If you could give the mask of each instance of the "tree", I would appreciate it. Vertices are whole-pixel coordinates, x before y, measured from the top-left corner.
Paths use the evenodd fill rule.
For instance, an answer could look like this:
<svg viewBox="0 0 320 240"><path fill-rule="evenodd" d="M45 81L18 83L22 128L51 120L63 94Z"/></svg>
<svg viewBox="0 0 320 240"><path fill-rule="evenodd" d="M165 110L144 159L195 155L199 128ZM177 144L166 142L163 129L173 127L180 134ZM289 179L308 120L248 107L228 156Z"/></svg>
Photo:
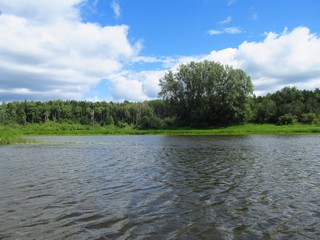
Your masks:
<svg viewBox="0 0 320 240"><path fill-rule="evenodd" d="M271 95L271 99L273 100L277 107L277 116L278 118L287 114L300 118L303 112L303 97L302 92L295 87L284 87L284 88Z"/></svg>
<svg viewBox="0 0 320 240"><path fill-rule="evenodd" d="M260 102L256 101L255 106L255 121L258 123L276 123L277 121L276 114L277 110L277 106L276 105L270 97L270 94L266 95L268 96L262 97L258 97L259 101Z"/></svg>
<svg viewBox="0 0 320 240"><path fill-rule="evenodd" d="M17 108L17 122L22 125L26 124L26 116L25 109L24 105L20 104L19 104Z"/></svg>
<svg viewBox="0 0 320 240"><path fill-rule="evenodd" d="M192 62L188 64L184 64L180 65L176 73L169 71L164 77L160 79L160 84L161 90L159 94L162 98L168 101L176 114L178 119L184 124L193 126L206 125L228 124L239 123L245 121L249 112L249 98L253 92L253 87L250 78L244 71L220 64L215 62L205 61L201 62Z"/></svg>
<svg viewBox="0 0 320 240"><path fill-rule="evenodd" d="M7 117L7 112L6 114L7 108L7 104L3 102L4 103L0 104L0 122L5 122L5 121Z"/></svg>
<svg viewBox="0 0 320 240"><path fill-rule="evenodd" d="M145 105L141 112L141 114L137 123L137 127L140 129L147 129L151 128L153 129L157 129L162 127L162 123L161 119L157 117L154 113L152 108L146 104Z"/></svg>

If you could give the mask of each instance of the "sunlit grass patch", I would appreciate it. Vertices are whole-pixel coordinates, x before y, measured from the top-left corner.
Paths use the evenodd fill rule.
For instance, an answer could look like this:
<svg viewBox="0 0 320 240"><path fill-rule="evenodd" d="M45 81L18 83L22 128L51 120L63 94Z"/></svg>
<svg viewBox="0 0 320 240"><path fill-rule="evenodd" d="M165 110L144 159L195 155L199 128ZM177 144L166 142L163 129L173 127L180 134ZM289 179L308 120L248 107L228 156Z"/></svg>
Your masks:
<svg viewBox="0 0 320 240"><path fill-rule="evenodd" d="M127 125L123 127L118 127L114 125L101 126L99 125L87 125L51 122L47 124L8 125L4 126L0 126L0 144L31 143L35 141L22 138L24 136L74 136L97 135L143 135L147 134L152 135L240 135L263 134L315 134L320 133L320 125L308 124L274 125L272 124L247 124L222 127L214 127L203 129L180 128L176 129L156 129L140 130L133 127L134 126Z"/></svg>
<svg viewBox="0 0 320 240"><path fill-rule="evenodd" d="M21 137L9 136L0 136L0 145L17 144L27 144L36 143L37 141L30 139L25 139Z"/></svg>

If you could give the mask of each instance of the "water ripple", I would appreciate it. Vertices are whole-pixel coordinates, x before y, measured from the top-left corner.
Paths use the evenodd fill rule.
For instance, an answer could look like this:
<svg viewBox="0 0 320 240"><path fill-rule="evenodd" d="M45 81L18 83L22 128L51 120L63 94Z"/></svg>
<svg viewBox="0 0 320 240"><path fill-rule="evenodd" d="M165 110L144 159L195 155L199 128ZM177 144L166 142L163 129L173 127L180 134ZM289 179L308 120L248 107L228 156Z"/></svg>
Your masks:
<svg viewBox="0 0 320 240"><path fill-rule="evenodd" d="M23 146L6 146L0 148L0 239L320 239L320 201L319 194L320 170L319 153L320 136L258 136L236 137L131 136L111 137L56 137L42 138L55 144Z"/></svg>

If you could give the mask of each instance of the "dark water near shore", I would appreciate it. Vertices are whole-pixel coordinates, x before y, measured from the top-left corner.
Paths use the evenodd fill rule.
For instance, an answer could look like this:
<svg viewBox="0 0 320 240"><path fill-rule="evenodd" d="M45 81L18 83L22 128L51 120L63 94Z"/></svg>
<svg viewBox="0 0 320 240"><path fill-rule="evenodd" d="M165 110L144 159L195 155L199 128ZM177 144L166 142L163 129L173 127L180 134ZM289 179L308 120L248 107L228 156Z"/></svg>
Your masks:
<svg viewBox="0 0 320 240"><path fill-rule="evenodd" d="M39 139L54 142L52 144L0 146L0 239L320 239L320 134L308 136L242 136L236 137L200 136L114 136L92 137L52 137Z"/></svg>

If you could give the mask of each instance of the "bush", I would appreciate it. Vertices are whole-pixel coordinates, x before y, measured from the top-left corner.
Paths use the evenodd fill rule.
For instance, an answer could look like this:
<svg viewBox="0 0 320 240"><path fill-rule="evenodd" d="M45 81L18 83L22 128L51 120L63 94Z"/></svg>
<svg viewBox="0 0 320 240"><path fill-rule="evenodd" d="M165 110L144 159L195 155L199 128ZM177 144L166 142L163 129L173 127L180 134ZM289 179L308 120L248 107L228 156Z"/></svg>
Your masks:
<svg viewBox="0 0 320 240"><path fill-rule="evenodd" d="M301 122L307 124L314 124L316 121L316 114L314 113L304 113L306 114L302 114Z"/></svg>
<svg viewBox="0 0 320 240"><path fill-rule="evenodd" d="M167 117L163 119L163 123L164 127L171 128L176 126L176 118L174 117Z"/></svg>
<svg viewBox="0 0 320 240"><path fill-rule="evenodd" d="M116 127L120 128L124 128L128 127L128 124L124 122L120 121L119 120L116 124Z"/></svg>
<svg viewBox="0 0 320 240"><path fill-rule="evenodd" d="M285 125L292 124L296 122L296 116L290 115L291 114L286 114L284 115L279 117L278 122L279 125Z"/></svg>
<svg viewBox="0 0 320 240"><path fill-rule="evenodd" d="M149 116L143 116L143 117L139 122L137 125L137 128L140 129L144 130L147 129L159 129L163 127L163 121L159 118L153 115Z"/></svg>

